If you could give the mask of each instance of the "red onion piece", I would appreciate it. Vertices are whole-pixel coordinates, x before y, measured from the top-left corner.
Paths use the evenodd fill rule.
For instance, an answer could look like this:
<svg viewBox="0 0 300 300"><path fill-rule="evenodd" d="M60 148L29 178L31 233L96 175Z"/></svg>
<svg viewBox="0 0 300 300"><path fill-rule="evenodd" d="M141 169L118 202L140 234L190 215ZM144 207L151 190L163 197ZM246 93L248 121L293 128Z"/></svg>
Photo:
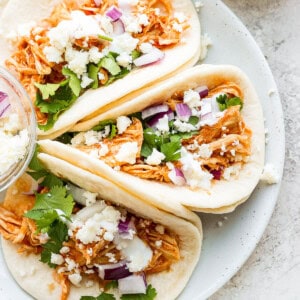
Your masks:
<svg viewBox="0 0 300 300"><path fill-rule="evenodd" d="M127 266L125 261L123 261L113 264L98 265L98 269L99 277L104 280L115 280L119 279L124 278L131 275L132 274L129 270Z"/></svg>
<svg viewBox="0 0 300 300"><path fill-rule="evenodd" d="M119 222L118 226L119 236L123 239L133 239L133 236L136 231L136 230L133 219L130 217L128 218L127 216L127 218L124 222L122 221Z"/></svg>
<svg viewBox="0 0 300 300"><path fill-rule="evenodd" d="M146 290L147 286L144 273L136 275L134 274L125 278L121 279L118 280L118 288L121 294L146 294Z"/></svg>
<svg viewBox="0 0 300 300"><path fill-rule="evenodd" d="M174 114L172 110L170 109L166 112L162 112L157 114L147 121L147 124L151 127L155 127L157 124L159 120L160 119L166 115L168 116L168 120L170 121L170 120L174 119Z"/></svg>
<svg viewBox="0 0 300 300"><path fill-rule="evenodd" d="M208 91L209 91L207 86L201 86L195 89L196 92L197 90L198 94L199 92L200 98L204 98L204 97L208 96Z"/></svg>
<svg viewBox="0 0 300 300"><path fill-rule="evenodd" d="M9 114L10 109L11 104L10 106L10 104L8 95L5 93L0 91L0 117L4 117Z"/></svg>
<svg viewBox="0 0 300 300"><path fill-rule="evenodd" d="M98 7L101 5L102 1L103 0L94 0L95 5Z"/></svg>
<svg viewBox="0 0 300 300"><path fill-rule="evenodd" d="M175 109L177 114L179 118L189 118L192 114L191 110L187 104L183 103L178 103L177 105L176 103Z"/></svg>
<svg viewBox="0 0 300 300"><path fill-rule="evenodd" d="M180 186L185 184L186 182L186 180L185 180L183 172L179 169L175 167L174 169L169 172L169 177L171 180L175 185L179 185Z"/></svg>
<svg viewBox="0 0 300 300"><path fill-rule="evenodd" d="M153 51L152 49L151 52L142 55L133 61L133 62L137 67L144 66L160 61L164 56L164 52L158 49L153 47Z"/></svg>
<svg viewBox="0 0 300 300"><path fill-rule="evenodd" d="M212 170L209 172L213 175L213 179L218 180L220 180L222 175L222 170Z"/></svg>
<svg viewBox="0 0 300 300"><path fill-rule="evenodd" d="M113 24L113 31L114 35L119 35L124 33L125 32L125 28L124 24L120 18L119 20L118 20L114 22L113 22L112 26Z"/></svg>
<svg viewBox="0 0 300 300"><path fill-rule="evenodd" d="M118 20L119 20L122 15L122 12L118 10L115 6L110 7L107 11L106 14L106 16L107 16L114 22Z"/></svg>
<svg viewBox="0 0 300 300"><path fill-rule="evenodd" d="M147 108L142 111L142 119L146 119L147 118L155 115L159 113L166 112L170 109L169 108L168 105L164 104L159 105L153 106Z"/></svg>
<svg viewBox="0 0 300 300"><path fill-rule="evenodd" d="M199 121L209 121L213 119L213 115L210 111L210 113L208 113L204 115L201 116L201 120Z"/></svg>

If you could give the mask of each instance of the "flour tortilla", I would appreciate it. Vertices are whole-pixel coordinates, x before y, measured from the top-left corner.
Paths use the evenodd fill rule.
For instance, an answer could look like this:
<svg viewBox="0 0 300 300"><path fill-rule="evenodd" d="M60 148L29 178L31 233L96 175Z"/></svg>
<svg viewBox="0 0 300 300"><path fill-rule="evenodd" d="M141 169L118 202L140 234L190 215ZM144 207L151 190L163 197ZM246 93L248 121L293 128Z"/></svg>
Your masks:
<svg viewBox="0 0 300 300"><path fill-rule="evenodd" d="M170 271L152 275L147 277L148 283L155 287L158 294L156 299L175 299L184 288L196 265L201 251L202 231L201 223L198 217L190 211L191 219L197 219L197 226L193 225L192 223L162 211L139 200L134 198L130 195L122 190L118 190L114 189L113 184L108 181L104 181L99 177L72 165L66 162L46 154L40 154L39 158L45 166L53 173L64 178L89 191L99 193L100 197L113 203L122 206L132 213L138 216L152 220L163 225L179 236L180 245L181 260L173 264ZM39 256L32 254L28 256L17 254L17 246L3 239L2 238L2 246L6 262L12 274L21 287L36 299L50 300L55 299L59 299L60 293L60 287L54 280L52 276L53 270L39 261ZM85 295L96 296L100 294L99 286L95 285L89 288L83 286L79 288L72 286L69 299L76 300Z"/></svg>
<svg viewBox="0 0 300 300"><path fill-rule="evenodd" d="M215 181L209 190L197 189L193 190L186 186L179 186L142 179L119 171L115 171L103 162L67 145L49 140L40 141L42 151L57 156L111 181L120 188L131 191L136 197L141 197L145 200L153 203L166 210L169 206L181 204L195 211L214 213L220 213L231 212L240 204L247 200L257 184L263 169L265 144L264 128L262 108L253 86L245 74L237 67L225 65L216 66L210 65L201 65L185 71L169 80L165 81L158 86L132 100L110 110L94 119L79 124L72 129L76 131L83 131L89 129L102 120L116 118L121 115L127 115L163 101L179 90L192 89L202 85L207 85L210 89L229 81L236 83L244 93L244 104L242 115L246 124L253 131L251 151L251 155L237 177L226 180Z"/></svg>
<svg viewBox="0 0 300 300"><path fill-rule="evenodd" d="M200 56L201 31L198 16L193 4L191 0L171 0L175 12L184 13L188 18L190 27L183 35L182 41L177 45L168 49L164 50L165 57L158 63L132 70L128 75L107 86L94 90L90 90L86 92L76 100L72 107L60 115L53 128L47 131L38 130L39 137L53 138L58 136L83 118L89 118L102 112L103 108L108 105L116 105L115 101L127 101L131 98L130 94L134 92L135 95L141 93L151 85L172 76L176 73L195 64L198 60ZM10 0L8 5L4 9L0 23L0 31L9 32L18 28L19 24L31 21L38 21L46 16L45 11L48 1L14 0ZM3 45L4 52L0 57L0 64L3 64L5 59L9 56L9 51L4 34L0 39L0 45ZM60 0L49 1L48 15L52 8Z"/></svg>

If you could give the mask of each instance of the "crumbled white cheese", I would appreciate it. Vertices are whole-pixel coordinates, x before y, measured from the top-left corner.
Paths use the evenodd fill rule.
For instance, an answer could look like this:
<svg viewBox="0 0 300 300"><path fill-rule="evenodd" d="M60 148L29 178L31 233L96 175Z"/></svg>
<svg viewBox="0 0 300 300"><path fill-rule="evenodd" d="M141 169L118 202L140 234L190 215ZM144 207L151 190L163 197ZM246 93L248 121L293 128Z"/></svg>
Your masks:
<svg viewBox="0 0 300 300"><path fill-rule="evenodd" d="M94 281L93 280L89 280L85 282L85 287L87 287L88 288L93 286L94 285Z"/></svg>
<svg viewBox="0 0 300 300"><path fill-rule="evenodd" d="M88 191L84 191L82 195L82 196L85 201L86 206L90 206L95 203L97 199L96 199L98 194L97 193L93 193Z"/></svg>
<svg viewBox="0 0 300 300"><path fill-rule="evenodd" d="M97 47L93 47L89 49L89 61L93 63L97 64L100 60L104 56L102 52L101 53Z"/></svg>
<svg viewBox="0 0 300 300"><path fill-rule="evenodd" d="M78 287L80 287L80 283L82 279L82 276L81 275L77 273L73 273L73 274L68 275L68 278L70 282L74 285Z"/></svg>
<svg viewBox="0 0 300 300"><path fill-rule="evenodd" d="M164 115L163 117L159 119L157 124L156 125L157 130L158 130L163 133L169 132L169 120L167 115Z"/></svg>
<svg viewBox="0 0 300 300"><path fill-rule="evenodd" d="M51 46L46 46L43 51L46 57L46 58L49 62L53 62L57 64L63 62L62 53L62 52L55 47Z"/></svg>
<svg viewBox="0 0 300 300"><path fill-rule="evenodd" d="M203 8L203 4L202 1L198 0L196 0L194 3L195 7L198 13L200 10L202 6Z"/></svg>
<svg viewBox="0 0 300 300"><path fill-rule="evenodd" d="M67 257L65 260L66 262L66 266L68 271L72 271L76 269L77 267L78 269L78 265L74 260Z"/></svg>
<svg viewBox="0 0 300 300"><path fill-rule="evenodd" d="M174 30L180 33L184 30L183 29L182 25L176 22L174 22L172 26Z"/></svg>
<svg viewBox="0 0 300 300"><path fill-rule="evenodd" d="M183 13L179 12L175 12L174 14L174 18L178 20L179 23L182 23L186 21L187 19L187 18Z"/></svg>
<svg viewBox="0 0 300 300"><path fill-rule="evenodd" d="M140 46L140 51L145 54L148 53L150 53L153 49L153 45L150 43L142 43Z"/></svg>
<svg viewBox="0 0 300 300"><path fill-rule="evenodd" d="M132 37L129 33L126 32L116 37L115 36L109 47L110 51L120 54L124 52L128 54L131 54L132 51L135 50L139 41L138 39Z"/></svg>
<svg viewBox="0 0 300 300"><path fill-rule="evenodd" d="M200 157L205 158L210 158L212 154L213 151L210 148L209 144L202 144L199 146L199 150L198 153Z"/></svg>
<svg viewBox="0 0 300 300"><path fill-rule="evenodd" d="M100 213L96 213L83 224L79 229L76 234L76 238L84 244L88 244L94 242L100 241L100 236L104 229L105 230L104 237L105 240L112 241L116 232L118 232L118 224L120 220L121 216L120 212L111 206L106 206Z"/></svg>
<svg viewBox="0 0 300 300"><path fill-rule="evenodd" d="M66 246L65 246L61 248L60 251L61 254L67 254L70 250L70 248Z"/></svg>
<svg viewBox="0 0 300 300"><path fill-rule="evenodd" d="M260 179L261 180L269 184L274 184L278 183L279 179L279 175L273 164L272 164L269 163L264 166L264 169Z"/></svg>
<svg viewBox="0 0 300 300"><path fill-rule="evenodd" d="M153 150L151 154L151 155L148 156L145 161L147 163L145 164L153 165L157 165L161 164L162 160L165 159L165 155L157 150L158 149L153 148Z"/></svg>
<svg viewBox="0 0 300 300"><path fill-rule="evenodd" d="M225 180L229 180L232 178L230 177L236 176L234 177L238 176L241 169L241 165L242 164L239 163L235 164L229 167L225 168L223 173L223 177Z"/></svg>
<svg viewBox="0 0 300 300"><path fill-rule="evenodd" d="M132 56L125 52L123 52L118 56L117 56L116 60L119 65L123 67L128 67L132 62L133 61Z"/></svg>
<svg viewBox="0 0 300 300"><path fill-rule="evenodd" d="M107 145L103 143L99 143L101 147L98 149L98 157L101 157L106 155L109 151L109 149Z"/></svg>
<svg viewBox="0 0 300 300"><path fill-rule="evenodd" d="M87 73L83 73L85 74L82 74L81 87L84 88L88 87L94 80L90 78L89 78Z"/></svg>
<svg viewBox="0 0 300 300"><path fill-rule="evenodd" d="M236 153L235 149L231 149L230 152L232 156L235 156Z"/></svg>
<svg viewBox="0 0 300 300"><path fill-rule="evenodd" d="M190 89L184 92L184 97L183 102L185 103L191 108L197 107L201 105L200 101L200 97L199 93Z"/></svg>
<svg viewBox="0 0 300 300"><path fill-rule="evenodd" d="M173 124L176 130L180 132L189 132L197 129L196 128L194 125L193 125L189 123L185 122L182 121L177 118L176 119Z"/></svg>
<svg viewBox="0 0 300 300"><path fill-rule="evenodd" d="M85 51L75 51L77 52L74 58L68 62L68 68L74 72L77 76L79 76L83 75L83 73L87 72L87 65L89 62L89 52Z"/></svg>
<svg viewBox="0 0 300 300"><path fill-rule="evenodd" d="M157 240L159 241L155 241L155 246L159 248L162 246L162 240Z"/></svg>
<svg viewBox="0 0 300 300"><path fill-rule="evenodd" d="M155 229L158 233L163 234L164 234L165 230L164 226L163 226L159 224L158 223L155 227Z"/></svg>
<svg viewBox="0 0 300 300"><path fill-rule="evenodd" d="M192 155L189 153L183 148L182 147L181 154L182 152L180 161L182 164L182 169L181 169L184 175L185 179L187 183L190 187L195 188L197 187L206 189L210 188L211 184L211 180L213 177L213 175L206 171L202 170L202 169L198 161L194 160Z"/></svg>
<svg viewBox="0 0 300 300"><path fill-rule="evenodd" d="M50 262L53 264L59 265L63 264L64 260L63 256L59 254L53 253L51 253L51 257Z"/></svg>
<svg viewBox="0 0 300 300"><path fill-rule="evenodd" d="M14 165L19 161L23 159L26 153L29 142L29 135L27 129L21 129L22 126L19 117L16 113L12 113L7 117L0 119L0 168L0 176L6 172Z"/></svg>
<svg viewBox="0 0 300 300"><path fill-rule="evenodd" d="M134 164L136 161L136 156L139 150L137 142L127 142L122 144L118 152L115 156L116 160L120 162L126 162L130 164Z"/></svg>
<svg viewBox="0 0 300 300"><path fill-rule="evenodd" d="M121 116L117 118L117 124L118 134L121 134L125 132L129 125L130 126L132 123L131 119L125 116Z"/></svg>
<svg viewBox="0 0 300 300"><path fill-rule="evenodd" d="M128 267L130 272L137 272L141 271L148 265L152 258L152 251L150 247L146 244L139 238L135 235L132 240L123 240L123 243L127 246L121 249L121 251L122 255L130 262L126 264Z"/></svg>

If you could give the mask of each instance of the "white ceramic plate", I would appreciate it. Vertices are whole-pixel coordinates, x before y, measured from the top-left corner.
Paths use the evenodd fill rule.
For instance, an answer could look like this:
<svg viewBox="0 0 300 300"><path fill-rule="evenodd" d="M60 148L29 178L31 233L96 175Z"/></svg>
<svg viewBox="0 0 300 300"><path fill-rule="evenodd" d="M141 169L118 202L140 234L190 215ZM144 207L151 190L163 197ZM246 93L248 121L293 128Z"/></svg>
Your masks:
<svg viewBox="0 0 300 300"><path fill-rule="evenodd" d="M280 185L267 185L260 184L247 202L239 207L235 212L226 215L212 215L200 214L203 223L204 235L203 248L200 260L187 286L178 299L182 300L188 300L205 299L214 293L234 275L247 259L254 249L261 237L263 232L267 225L275 205L279 191ZM266 162L274 164L281 178L284 160L284 131L282 111L280 100L272 74L264 57L251 35L234 14L221 2L217 0L203 0L204 6L201 11L200 16L203 32L208 33L212 40L213 44L204 63L221 64L233 64L243 69L248 75L254 84L263 106L269 138L266 151ZM27 300L32 298L21 290L10 275L3 260L2 254L0 257L0 299L15 300ZM272 96L268 94L273 90Z"/></svg>

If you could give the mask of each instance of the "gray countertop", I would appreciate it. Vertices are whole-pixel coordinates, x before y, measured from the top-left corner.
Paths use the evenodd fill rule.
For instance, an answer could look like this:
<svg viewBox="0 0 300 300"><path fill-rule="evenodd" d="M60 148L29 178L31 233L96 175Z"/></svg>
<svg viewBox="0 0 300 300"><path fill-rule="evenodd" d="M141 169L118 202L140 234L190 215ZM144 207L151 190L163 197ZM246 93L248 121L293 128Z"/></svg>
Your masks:
<svg viewBox="0 0 300 300"><path fill-rule="evenodd" d="M260 242L252 255L236 275L222 288L209 299L213 300L230 299L300 299L300 196L300 109L300 0L254 0L246 1L224 0L225 4L238 16L250 31L261 48L271 68L280 93L285 120L286 146L286 152L285 165L281 190L275 210L268 226Z"/></svg>

